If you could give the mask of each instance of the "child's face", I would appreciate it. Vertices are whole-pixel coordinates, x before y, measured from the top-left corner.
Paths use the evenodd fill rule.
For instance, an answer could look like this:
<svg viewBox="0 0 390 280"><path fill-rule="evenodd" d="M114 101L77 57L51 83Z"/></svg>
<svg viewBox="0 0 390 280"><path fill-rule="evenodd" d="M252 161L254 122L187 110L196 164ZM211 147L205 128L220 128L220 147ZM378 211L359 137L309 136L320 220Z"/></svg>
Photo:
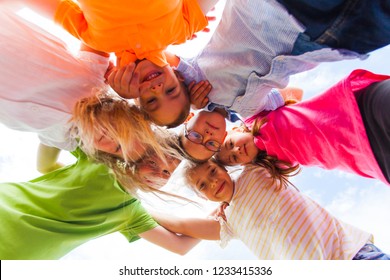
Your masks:
<svg viewBox="0 0 390 280"><path fill-rule="evenodd" d="M209 161L195 168L191 173L189 180L192 187L202 196L206 198L211 201L220 202L230 202L234 192L234 184L231 178L225 169L221 167L215 163L209 160Z"/></svg>
<svg viewBox="0 0 390 280"><path fill-rule="evenodd" d="M94 145L97 150L104 152L124 158L124 156L121 145L116 141L112 138L103 133L97 133L94 137ZM128 149L127 159L133 162L137 161L145 154L146 150L145 146L141 143L137 141L133 143L132 144L132 149Z"/></svg>
<svg viewBox="0 0 390 280"><path fill-rule="evenodd" d="M140 106L149 116L154 123L161 126L171 126L171 124L176 123L179 118L184 118L188 115L190 108L190 102L188 94L184 89L179 80L170 66L160 67L147 60L142 60L137 66L135 70L140 74L140 97L137 99Z"/></svg>
<svg viewBox="0 0 390 280"><path fill-rule="evenodd" d="M241 130L233 130L229 131L222 146L220 151L217 156L222 163L226 165L231 165L246 164L252 162L256 157L258 153L258 149L254 142L254 138L252 134L248 132L244 132Z"/></svg>
<svg viewBox="0 0 390 280"><path fill-rule="evenodd" d="M141 162L137 164L137 171L142 181L148 185L159 189L165 185L180 162L180 160L172 157L166 157L166 163L160 158L155 154L151 155L151 156L144 158Z"/></svg>
<svg viewBox="0 0 390 280"><path fill-rule="evenodd" d="M183 148L186 152L188 154L195 159L200 160L206 160L212 157L215 152L211 146L218 147L222 144L226 134L226 122L224 116L217 112L200 111L186 123L184 134L180 136ZM193 137L198 136L200 137Z"/></svg>

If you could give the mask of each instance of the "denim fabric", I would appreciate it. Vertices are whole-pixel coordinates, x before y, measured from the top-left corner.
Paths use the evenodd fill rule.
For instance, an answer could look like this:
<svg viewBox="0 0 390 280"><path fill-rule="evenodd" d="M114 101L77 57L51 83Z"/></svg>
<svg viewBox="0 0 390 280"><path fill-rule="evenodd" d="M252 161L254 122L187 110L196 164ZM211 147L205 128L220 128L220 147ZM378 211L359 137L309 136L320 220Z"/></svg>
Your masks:
<svg viewBox="0 0 390 280"><path fill-rule="evenodd" d="M347 49L361 53L367 53L390 44L390 0L322 0L318 1L302 0L277 0L288 9L288 11L306 27L305 33L316 43L334 48L342 48Z"/></svg>
<svg viewBox="0 0 390 280"><path fill-rule="evenodd" d="M390 260L390 255L383 253L379 248L372 244L367 243L362 249L360 249L359 251L352 260Z"/></svg>

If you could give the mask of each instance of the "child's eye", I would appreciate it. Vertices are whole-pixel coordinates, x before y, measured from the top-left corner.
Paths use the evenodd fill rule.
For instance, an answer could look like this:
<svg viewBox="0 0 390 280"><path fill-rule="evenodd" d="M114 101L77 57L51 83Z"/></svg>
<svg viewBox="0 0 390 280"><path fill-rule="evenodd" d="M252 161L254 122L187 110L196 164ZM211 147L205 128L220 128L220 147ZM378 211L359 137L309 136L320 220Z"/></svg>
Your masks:
<svg viewBox="0 0 390 280"><path fill-rule="evenodd" d="M213 168L210 170L210 174L213 175L216 173L216 168Z"/></svg>
<svg viewBox="0 0 390 280"><path fill-rule="evenodd" d="M200 183L199 187L199 191L203 191L206 187L206 184L204 183Z"/></svg>
<svg viewBox="0 0 390 280"><path fill-rule="evenodd" d="M175 93L176 87L173 88L171 88L166 91L167 94L172 94L174 91Z"/></svg>
<svg viewBox="0 0 390 280"><path fill-rule="evenodd" d="M230 149L234 148L234 144L233 144L232 140L230 140L229 145Z"/></svg>
<svg viewBox="0 0 390 280"><path fill-rule="evenodd" d="M238 162L237 161L237 156L236 155L232 155L233 164L234 163Z"/></svg>

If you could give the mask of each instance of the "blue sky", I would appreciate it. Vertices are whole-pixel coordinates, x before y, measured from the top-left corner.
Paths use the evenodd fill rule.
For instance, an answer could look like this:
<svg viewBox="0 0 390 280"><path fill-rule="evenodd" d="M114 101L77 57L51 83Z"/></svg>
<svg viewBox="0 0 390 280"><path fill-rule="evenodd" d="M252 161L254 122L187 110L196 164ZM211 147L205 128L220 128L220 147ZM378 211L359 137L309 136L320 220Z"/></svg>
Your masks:
<svg viewBox="0 0 390 280"><path fill-rule="evenodd" d="M390 234L390 188L377 180L368 179L338 171L328 171L317 168L310 168L304 167L302 172L293 179L294 184L303 192L307 194L336 216L342 220L374 234L376 245L384 251L390 254L390 242L388 238ZM208 241L203 241L189 253L183 257L172 254L149 243L141 240L130 244L119 234L113 234L108 236L94 240L78 248L63 258L66 259L131 259L135 257L141 260L166 259L253 259L252 254L238 241L233 241L226 249L221 249L216 242ZM369 58L363 61L355 60L332 63L325 63L310 71L293 76L289 85L301 87L304 91L304 99L314 96L335 83L355 69L360 68L383 74L389 74L388 66L385 62L390 56L390 47L385 47L370 54ZM35 168L35 158L38 141L37 137L31 133L17 132L0 125L0 181L22 181L31 179L39 175ZM211 34L200 34L198 39L172 49L181 55L190 56L195 54L207 41ZM173 205L165 206L170 212L185 215L204 215L214 206L207 204L203 210L192 205L182 206ZM173 176L170 187L177 189L181 184L181 179L177 176ZM62 162L70 162L73 160L64 152L61 156ZM211 23L212 28L217 23ZM343 104L335 104L336 107Z"/></svg>

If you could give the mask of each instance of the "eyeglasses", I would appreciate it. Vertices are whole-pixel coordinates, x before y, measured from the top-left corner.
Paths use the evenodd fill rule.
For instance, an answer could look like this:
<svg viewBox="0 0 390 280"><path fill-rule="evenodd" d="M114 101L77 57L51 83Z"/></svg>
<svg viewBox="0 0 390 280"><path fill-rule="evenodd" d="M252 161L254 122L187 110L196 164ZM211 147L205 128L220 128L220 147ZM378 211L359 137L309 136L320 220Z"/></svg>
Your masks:
<svg viewBox="0 0 390 280"><path fill-rule="evenodd" d="M218 142L214 140L210 140L204 143L203 142L203 135L193 130L187 130L187 126L185 123L184 130L184 136L190 141L196 144L198 144L202 145L212 152L219 152L221 148L221 144Z"/></svg>

